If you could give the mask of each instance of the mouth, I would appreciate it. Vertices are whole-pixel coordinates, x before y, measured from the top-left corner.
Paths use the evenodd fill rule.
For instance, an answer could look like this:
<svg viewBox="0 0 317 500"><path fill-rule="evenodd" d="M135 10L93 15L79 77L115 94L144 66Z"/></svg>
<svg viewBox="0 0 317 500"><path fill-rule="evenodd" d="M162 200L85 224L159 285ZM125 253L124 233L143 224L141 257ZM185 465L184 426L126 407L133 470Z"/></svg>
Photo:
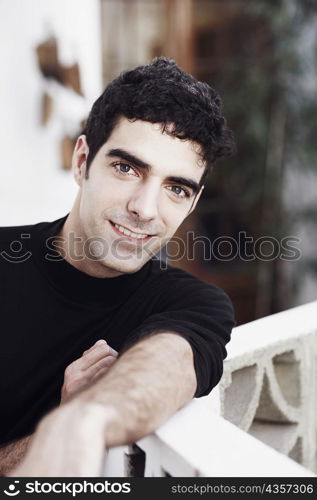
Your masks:
<svg viewBox="0 0 317 500"><path fill-rule="evenodd" d="M140 241L145 242L149 240L155 235L151 235L143 233L139 233L132 231L124 226L115 223L111 221L109 221L115 233L120 236L125 237L130 240L136 242Z"/></svg>

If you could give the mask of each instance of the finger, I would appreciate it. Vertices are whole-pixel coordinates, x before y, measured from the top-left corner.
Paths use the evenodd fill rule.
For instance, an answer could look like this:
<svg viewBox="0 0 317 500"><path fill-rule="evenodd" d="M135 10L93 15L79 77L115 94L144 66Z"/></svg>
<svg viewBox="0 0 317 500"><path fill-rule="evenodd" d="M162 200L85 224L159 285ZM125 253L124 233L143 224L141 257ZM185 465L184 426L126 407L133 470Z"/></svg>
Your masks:
<svg viewBox="0 0 317 500"><path fill-rule="evenodd" d="M91 352L95 349L100 347L101 346L105 347L106 346L108 347L109 351L108 351L110 355L114 356L118 356L118 352L115 350L110 346L107 343L104 339L100 339L89 349L85 351L84 350L83 356L84 356Z"/></svg>
<svg viewBox="0 0 317 500"><path fill-rule="evenodd" d="M110 355L114 357L117 357L118 356L118 352L109 345L108 344L109 354Z"/></svg>
<svg viewBox="0 0 317 500"><path fill-rule="evenodd" d="M87 361L87 366L89 366L97 360L98 360L101 355L102 357L102 353L106 356L112 356L117 357L119 353L112 348L106 343L102 343L104 344L96 344L93 349L92 349L86 354L85 358L85 364Z"/></svg>
<svg viewBox="0 0 317 500"><path fill-rule="evenodd" d="M109 369L113 364L116 360L116 357L111 356L107 356L107 357L100 360L96 363L88 368L88 369L84 371L86 379L91 379L95 376L98 371L104 369Z"/></svg>
<svg viewBox="0 0 317 500"><path fill-rule="evenodd" d="M106 367L102 369L101 369L92 377L91 382L92 383L96 382L97 380L103 376L105 376L108 372L110 368L111 367Z"/></svg>
<svg viewBox="0 0 317 500"><path fill-rule="evenodd" d="M104 339L99 339L92 348L94 348L98 346L107 346L109 351L109 354L113 356L118 356L118 352L111 347Z"/></svg>
<svg viewBox="0 0 317 500"><path fill-rule="evenodd" d="M104 339L100 339L94 343L91 347L83 352L83 356L85 355L92 350L97 346L102 345L106 345L107 343Z"/></svg>
<svg viewBox="0 0 317 500"><path fill-rule="evenodd" d="M86 355L84 355L77 359L69 365L68 370L72 372L72 373L77 372L84 371L97 362L101 359L107 357L110 353L109 347L105 344L100 344L95 346L87 351Z"/></svg>
<svg viewBox="0 0 317 500"><path fill-rule="evenodd" d="M97 362L86 370L85 371L80 368L78 363L82 358L78 360L71 365L68 365L71 367L71 371L64 379L64 383L68 387L67 391L72 393L76 392L83 387L87 385L95 374L97 372L101 369L106 368L108 369L115 362L116 358L112 356L107 356ZM66 368L65 375L67 371Z"/></svg>
<svg viewBox="0 0 317 500"><path fill-rule="evenodd" d="M94 382L102 376L108 373L108 372L112 366L115 362L115 358L111 365L103 368L100 368L91 379L91 382Z"/></svg>
<svg viewBox="0 0 317 500"><path fill-rule="evenodd" d="M80 358L77 367L84 371L86 370L95 364L100 360L110 355L109 351L108 346L103 346L99 345L85 355Z"/></svg>

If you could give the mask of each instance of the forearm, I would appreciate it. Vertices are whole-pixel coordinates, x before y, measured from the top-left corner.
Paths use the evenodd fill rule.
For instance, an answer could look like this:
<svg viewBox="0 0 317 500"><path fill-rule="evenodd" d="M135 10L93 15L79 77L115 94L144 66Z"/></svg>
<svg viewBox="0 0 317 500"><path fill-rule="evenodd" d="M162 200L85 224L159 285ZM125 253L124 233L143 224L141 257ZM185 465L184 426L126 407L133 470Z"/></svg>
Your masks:
<svg viewBox="0 0 317 500"><path fill-rule="evenodd" d="M89 388L78 394L68 402L48 414L40 423L25 459L10 475L15 476L71 476L75 477L100 475L102 461L106 447L112 447L131 443L152 432L192 398L196 389L196 377L193 362L193 353L187 341L175 334L157 334L139 342L128 350L119 358L106 375L102 377Z"/></svg>
<svg viewBox="0 0 317 500"><path fill-rule="evenodd" d="M25 437L0 448L0 476L6 475L8 472L18 465L19 462L21 461L25 454L31 439L31 436L27 436Z"/></svg>
<svg viewBox="0 0 317 500"><path fill-rule="evenodd" d="M136 344L122 355L113 366L107 375L79 396L83 403L96 403L112 410L113 418L107 421L107 446L114 446L130 443L152 432L170 416L181 407L191 400L196 390L196 379L193 362L193 354L190 346L187 341L178 335L166 333L153 335Z"/></svg>

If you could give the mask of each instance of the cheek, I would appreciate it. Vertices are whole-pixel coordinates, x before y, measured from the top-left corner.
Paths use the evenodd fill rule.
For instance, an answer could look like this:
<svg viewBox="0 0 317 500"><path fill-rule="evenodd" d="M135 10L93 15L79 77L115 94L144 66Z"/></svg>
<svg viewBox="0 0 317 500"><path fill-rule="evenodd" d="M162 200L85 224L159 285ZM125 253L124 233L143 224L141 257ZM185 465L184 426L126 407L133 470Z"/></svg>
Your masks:
<svg viewBox="0 0 317 500"><path fill-rule="evenodd" d="M96 180L95 185L93 189L93 193L98 193L98 197L103 197L106 202L108 198L109 199L114 200L122 199L120 200L128 200L132 196L135 189L135 184L132 182L119 182L118 179L108 176L103 177L101 175L100 178Z"/></svg>
<svg viewBox="0 0 317 500"><path fill-rule="evenodd" d="M118 205L122 205L128 199L130 192L128 186L122 185L118 186L114 179L109 178L105 178L100 176L100 178L96 178L92 184L90 184L89 188L86 194L86 197L89 201L90 206L100 207L105 208Z"/></svg>
<svg viewBox="0 0 317 500"><path fill-rule="evenodd" d="M178 228L182 223L186 217L186 213L184 213L184 209L178 208L180 209L173 207L174 208L169 207L169 208L165 209L163 213L161 213L162 218L169 233L171 234L175 233Z"/></svg>

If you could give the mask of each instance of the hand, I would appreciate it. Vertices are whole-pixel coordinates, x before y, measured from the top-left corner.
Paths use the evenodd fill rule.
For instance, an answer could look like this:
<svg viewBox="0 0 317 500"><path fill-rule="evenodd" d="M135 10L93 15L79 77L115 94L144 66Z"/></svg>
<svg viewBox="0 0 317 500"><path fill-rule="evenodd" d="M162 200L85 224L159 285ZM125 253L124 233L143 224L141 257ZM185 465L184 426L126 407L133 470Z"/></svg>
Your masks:
<svg viewBox="0 0 317 500"><path fill-rule="evenodd" d="M84 352L81 358L78 359L71 363L66 369L64 375L64 381L61 393L61 405L67 401L78 392L89 386L92 383L101 376L106 374L109 369L113 364L119 353L110 347L105 340L101 339L96 342L92 347Z"/></svg>
<svg viewBox="0 0 317 500"><path fill-rule="evenodd" d="M92 477L101 475L103 462L106 451L106 435L107 423L111 416L111 410L108 411L106 406L83 402L78 398L73 398L72 400L54 409L41 420L34 433L31 445L28 449L25 456L15 469L9 472L8 477L82 477L87 476Z"/></svg>

